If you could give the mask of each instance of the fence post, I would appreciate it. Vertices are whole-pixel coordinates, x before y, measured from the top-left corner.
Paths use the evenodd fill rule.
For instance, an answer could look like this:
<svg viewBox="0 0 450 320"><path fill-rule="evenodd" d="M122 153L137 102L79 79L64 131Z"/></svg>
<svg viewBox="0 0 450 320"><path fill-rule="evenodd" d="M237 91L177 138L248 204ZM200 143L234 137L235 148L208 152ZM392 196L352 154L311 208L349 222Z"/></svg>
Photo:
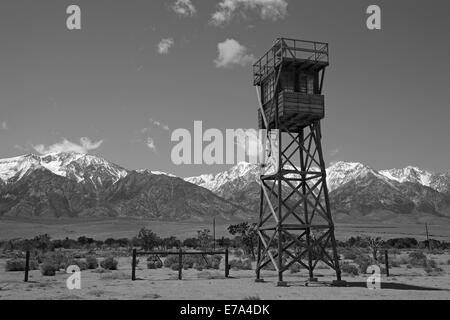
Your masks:
<svg viewBox="0 0 450 320"><path fill-rule="evenodd" d="M225 253L225 277L229 277L229 252L228 248L226 248Z"/></svg>
<svg viewBox="0 0 450 320"><path fill-rule="evenodd" d="M386 276L389 277L389 267L388 254L388 250L385 250L385 262L386 272Z"/></svg>
<svg viewBox="0 0 450 320"><path fill-rule="evenodd" d="M25 271L24 282L28 282L29 268L30 252L31 251L26 251L26 256L25 267Z"/></svg>
<svg viewBox="0 0 450 320"><path fill-rule="evenodd" d="M182 249L180 246L179 253L179 262L178 279L181 280L182 280Z"/></svg>
<svg viewBox="0 0 450 320"><path fill-rule="evenodd" d="M132 254L132 281L135 281L136 279L135 271L136 269L136 257L137 253L136 249L133 249Z"/></svg>

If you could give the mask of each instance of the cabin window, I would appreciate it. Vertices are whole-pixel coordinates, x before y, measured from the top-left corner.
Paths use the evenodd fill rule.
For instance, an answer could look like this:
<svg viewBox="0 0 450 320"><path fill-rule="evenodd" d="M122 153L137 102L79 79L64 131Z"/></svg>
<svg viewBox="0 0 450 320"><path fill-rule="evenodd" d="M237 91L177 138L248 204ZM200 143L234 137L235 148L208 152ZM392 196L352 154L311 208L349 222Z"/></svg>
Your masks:
<svg viewBox="0 0 450 320"><path fill-rule="evenodd" d="M273 96L274 92L274 79L272 78L270 78L263 84L262 89L262 100L263 104L265 104L271 100Z"/></svg>
<svg viewBox="0 0 450 320"><path fill-rule="evenodd" d="M314 79L313 75L303 74L301 76L300 74L299 85L299 89L298 91L303 94L314 94Z"/></svg>
<svg viewBox="0 0 450 320"><path fill-rule="evenodd" d="M284 73L282 76L282 86L283 90L290 92L294 92L295 90L295 74L292 72L288 72L290 73Z"/></svg>

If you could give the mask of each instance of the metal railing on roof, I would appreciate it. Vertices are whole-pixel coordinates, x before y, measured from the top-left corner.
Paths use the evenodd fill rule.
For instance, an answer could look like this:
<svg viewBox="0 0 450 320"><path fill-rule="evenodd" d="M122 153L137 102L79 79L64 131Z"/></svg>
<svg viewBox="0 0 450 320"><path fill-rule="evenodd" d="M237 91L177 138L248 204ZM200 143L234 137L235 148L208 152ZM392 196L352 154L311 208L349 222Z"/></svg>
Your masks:
<svg viewBox="0 0 450 320"><path fill-rule="evenodd" d="M253 66L254 80L255 84L259 82L264 77L274 70L284 59L295 59L307 61L315 63L320 63L328 65L329 61L328 47L328 43L313 41L301 40L286 38L277 38L274 44L259 60L255 62Z"/></svg>

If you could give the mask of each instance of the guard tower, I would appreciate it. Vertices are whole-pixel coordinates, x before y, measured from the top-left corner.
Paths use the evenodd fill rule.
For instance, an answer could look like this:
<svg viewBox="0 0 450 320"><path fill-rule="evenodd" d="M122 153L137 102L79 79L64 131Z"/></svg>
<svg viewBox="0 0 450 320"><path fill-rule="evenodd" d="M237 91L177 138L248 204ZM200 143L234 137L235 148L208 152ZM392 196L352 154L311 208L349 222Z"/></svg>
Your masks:
<svg viewBox="0 0 450 320"><path fill-rule="evenodd" d="M256 274L256 281L263 281L260 277L261 270L273 266L278 273L278 286L286 286L282 274L296 262L309 271L309 281L316 281L314 270L320 260L336 271L337 281L333 284L342 284L341 275L327 188L325 166L321 144L320 120L324 118L324 97L322 93L325 70L329 64L328 47L327 43L278 38L270 49L253 66L254 85L257 89L259 101L258 119L260 129L265 129L271 133L276 132L278 149L276 154L271 150L265 150L276 157L277 167L270 173L263 173L260 178L261 188L258 230L259 235Z"/></svg>

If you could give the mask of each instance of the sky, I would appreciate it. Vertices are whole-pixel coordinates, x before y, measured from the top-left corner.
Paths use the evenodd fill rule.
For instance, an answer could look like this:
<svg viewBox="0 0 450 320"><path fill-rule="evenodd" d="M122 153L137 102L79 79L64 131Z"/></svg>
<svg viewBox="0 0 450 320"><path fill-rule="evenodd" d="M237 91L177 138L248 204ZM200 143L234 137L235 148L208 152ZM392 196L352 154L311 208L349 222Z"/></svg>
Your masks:
<svg viewBox="0 0 450 320"><path fill-rule="evenodd" d="M202 120L204 129L256 128L258 103L252 83L252 61L269 49L276 37L285 37L328 42L330 46L330 65L326 72L323 92L326 103L326 117L322 123L324 156L327 163L341 160L362 162L378 170L411 165L434 171L450 171L449 85L450 63L450 44L448 40L450 3L446 0L421 1L309 0L168 0L164 1L132 0L41 0L6 0L0 5L0 158L68 150L84 152L99 155L128 169L148 169L169 172L183 177L217 172L227 167L220 165L174 165L169 154L176 143L171 141L171 134L177 127L193 131L194 121ZM368 30L366 8L372 4L380 5L382 30ZM74 3L81 8L81 30L68 30L66 8Z"/></svg>

